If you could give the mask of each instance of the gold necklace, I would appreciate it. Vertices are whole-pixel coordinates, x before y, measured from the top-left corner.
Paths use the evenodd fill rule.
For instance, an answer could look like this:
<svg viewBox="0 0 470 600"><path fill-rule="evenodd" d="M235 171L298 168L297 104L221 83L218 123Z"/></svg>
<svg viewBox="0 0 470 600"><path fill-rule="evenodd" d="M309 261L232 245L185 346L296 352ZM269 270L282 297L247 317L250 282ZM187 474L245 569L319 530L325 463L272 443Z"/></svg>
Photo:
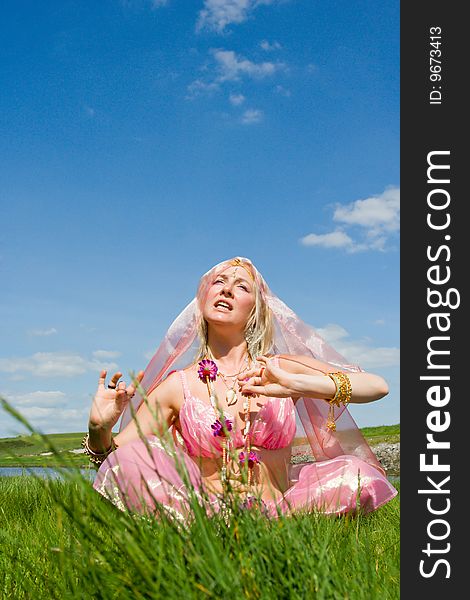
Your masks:
<svg viewBox="0 0 470 600"><path fill-rule="evenodd" d="M235 387L238 381L238 376L244 372L249 368L248 356L245 361L247 366L234 376L225 375L219 371L218 374L222 379L227 390L226 393L226 397L227 405L230 406L234 405L238 401L237 393ZM227 377L234 377L232 385L227 384Z"/></svg>
<svg viewBox="0 0 470 600"><path fill-rule="evenodd" d="M257 453L252 451L251 444L251 428L252 424L251 419L251 395L244 397L243 404L243 415L245 425L242 433L244 441L244 446L243 451L239 456L241 467L247 469L247 484L249 488L252 485L253 481L253 472L255 465L257 465L261 462Z"/></svg>
<svg viewBox="0 0 470 600"><path fill-rule="evenodd" d="M237 377L244 372L248 370L249 364L248 355L246 355L244 361L245 367L235 374L231 375L227 375L223 374L219 369L216 374L221 377L224 384L227 389L226 394L226 401L228 406L234 405L238 400L237 394L235 388L237 381ZM207 352L210 359L214 361L214 358L209 348L207 348ZM227 378L234 378L233 382L231 386L227 383Z"/></svg>
<svg viewBox="0 0 470 600"><path fill-rule="evenodd" d="M236 403L238 399L237 394L235 390L235 386L237 382L237 378L236 376L234 380L232 386L227 385L226 376L219 372L218 375L220 375L227 389L226 394L226 401L228 406L231 406Z"/></svg>
<svg viewBox="0 0 470 600"><path fill-rule="evenodd" d="M224 492L229 475L229 466L228 456L231 446L231 439L230 432L232 431L234 420L225 418L225 414L220 408L217 399L216 391L212 385L218 374L218 369L216 363L212 360L206 358L199 362L198 377L205 383L206 383L212 407L216 416L216 421L211 426L214 435L222 438L221 441L222 459L221 478ZM253 479L253 468L260 463L260 459L257 453L252 451L251 444L251 394L245 394L243 404L243 415L244 427L242 433L244 443L243 450L238 456L241 469L247 469L247 482L249 488L252 485Z"/></svg>

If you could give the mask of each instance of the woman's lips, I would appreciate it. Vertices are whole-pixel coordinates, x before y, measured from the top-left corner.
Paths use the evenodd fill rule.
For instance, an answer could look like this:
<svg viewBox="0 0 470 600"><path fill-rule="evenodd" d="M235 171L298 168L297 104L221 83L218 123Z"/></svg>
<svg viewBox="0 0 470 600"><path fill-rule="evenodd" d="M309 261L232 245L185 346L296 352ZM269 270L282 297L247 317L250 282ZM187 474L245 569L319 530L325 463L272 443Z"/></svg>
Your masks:
<svg viewBox="0 0 470 600"><path fill-rule="evenodd" d="M215 309L221 310L225 312L230 312L233 308L233 306L228 302L224 300L218 300L214 305Z"/></svg>

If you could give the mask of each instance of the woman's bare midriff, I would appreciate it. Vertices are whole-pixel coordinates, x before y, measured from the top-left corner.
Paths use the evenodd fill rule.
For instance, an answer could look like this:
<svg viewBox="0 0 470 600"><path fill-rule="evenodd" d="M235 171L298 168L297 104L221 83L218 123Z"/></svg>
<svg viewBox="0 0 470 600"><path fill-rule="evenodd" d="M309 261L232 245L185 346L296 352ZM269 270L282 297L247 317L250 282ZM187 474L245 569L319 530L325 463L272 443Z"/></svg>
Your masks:
<svg viewBox="0 0 470 600"><path fill-rule="evenodd" d="M252 446L252 450L256 451L260 459L260 464L253 466L253 481L250 487L243 480L238 463L234 460L228 463L227 469L230 486L234 491L243 494L252 494L266 501L279 500L290 486L288 471L291 454L291 446L282 449L272 450ZM209 493L220 494L223 490L223 485L220 477L222 465L221 459L193 456L192 459L200 469L206 489ZM235 457L243 449L241 448L235 451Z"/></svg>

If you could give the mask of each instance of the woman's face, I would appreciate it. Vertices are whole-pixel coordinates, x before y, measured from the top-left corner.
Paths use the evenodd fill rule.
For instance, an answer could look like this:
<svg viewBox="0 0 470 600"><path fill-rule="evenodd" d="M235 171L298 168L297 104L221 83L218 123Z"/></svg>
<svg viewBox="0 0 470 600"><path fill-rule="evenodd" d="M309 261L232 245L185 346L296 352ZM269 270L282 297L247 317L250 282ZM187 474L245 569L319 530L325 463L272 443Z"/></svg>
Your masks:
<svg viewBox="0 0 470 600"><path fill-rule="evenodd" d="M254 283L246 269L239 265L236 266L229 266L213 278L209 285L206 299L203 310L203 315L208 324L224 324L238 327L243 331L255 305L255 296Z"/></svg>

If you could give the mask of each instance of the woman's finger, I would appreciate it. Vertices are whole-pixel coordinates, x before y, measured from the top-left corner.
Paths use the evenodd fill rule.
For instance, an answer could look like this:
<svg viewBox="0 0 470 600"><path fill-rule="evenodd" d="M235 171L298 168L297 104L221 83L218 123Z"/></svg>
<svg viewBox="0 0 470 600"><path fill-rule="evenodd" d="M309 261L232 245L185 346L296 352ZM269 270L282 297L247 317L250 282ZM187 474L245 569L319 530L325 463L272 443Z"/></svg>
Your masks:
<svg viewBox="0 0 470 600"><path fill-rule="evenodd" d="M99 381L98 385L104 387L107 371L105 370L101 370L100 374Z"/></svg>
<svg viewBox="0 0 470 600"><path fill-rule="evenodd" d="M127 402L129 398L127 392L125 388L118 388L116 392L116 396L115 401L118 406L118 407L122 408Z"/></svg>
<svg viewBox="0 0 470 600"><path fill-rule="evenodd" d="M257 385L255 383L251 384L246 384L241 391L242 394L253 395L268 395L266 391L265 386L261 385Z"/></svg>
<svg viewBox="0 0 470 600"><path fill-rule="evenodd" d="M108 388L113 389L115 389L117 386L119 380L122 375L122 373L120 372L116 372L112 377L108 384Z"/></svg>
<svg viewBox="0 0 470 600"><path fill-rule="evenodd" d="M133 377L133 382L128 385L126 392L127 390L128 395L133 396L138 386L141 382L143 378L144 374L144 371L139 371L136 377L134 379Z"/></svg>
<svg viewBox="0 0 470 600"><path fill-rule="evenodd" d="M259 373L259 368L254 368L239 375L237 379L240 381L243 381L252 377Z"/></svg>

